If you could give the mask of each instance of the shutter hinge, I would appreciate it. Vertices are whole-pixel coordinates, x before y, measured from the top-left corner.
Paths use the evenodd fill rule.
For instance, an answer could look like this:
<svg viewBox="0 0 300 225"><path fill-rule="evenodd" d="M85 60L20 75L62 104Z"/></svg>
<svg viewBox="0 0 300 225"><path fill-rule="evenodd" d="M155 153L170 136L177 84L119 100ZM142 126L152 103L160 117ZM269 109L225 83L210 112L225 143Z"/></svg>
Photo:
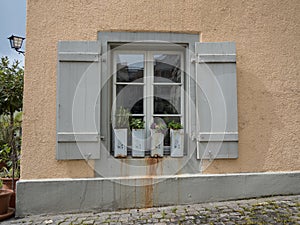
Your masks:
<svg viewBox="0 0 300 225"><path fill-rule="evenodd" d="M192 57L194 58L191 58L191 63L193 63L193 64L197 63L197 62L196 58Z"/></svg>
<svg viewBox="0 0 300 225"><path fill-rule="evenodd" d="M87 153L89 154L84 154L84 158L86 161L90 160L90 159L92 155L92 153Z"/></svg>
<svg viewBox="0 0 300 225"><path fill-rule="evenodd" d="M196 54L192 56L191 59L191 63L194 64L198 63L198 54Z"/></svg>
<svg viewBox="0 0 300 225"><path fill-rule="evenodd" d="M107 62L106 57L104 57L101 53L99 56L100 60L102 63L106 63Z"/></svg>

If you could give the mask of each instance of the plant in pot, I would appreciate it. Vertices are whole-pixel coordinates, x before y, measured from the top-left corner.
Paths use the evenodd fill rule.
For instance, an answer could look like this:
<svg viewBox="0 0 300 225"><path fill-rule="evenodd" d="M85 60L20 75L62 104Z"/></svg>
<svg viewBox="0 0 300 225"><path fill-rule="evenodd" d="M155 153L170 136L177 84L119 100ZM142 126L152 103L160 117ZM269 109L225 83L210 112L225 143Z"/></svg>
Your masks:
<svg viewBox="0 0 300 225"><path fill-rule="evenodd" d="M16 183L19 179L20 175L20 157L18 153L15 160L10 159L9 161L6 161L6 166L1 169L0 173L1 181L3 184L3 189L12 191L12 196L11 194L9 206L13 208L15 208L15 197Z"/></svg>
<svg viewBox="0 0 300 225"><path fill-rule="evenodd" d="M7 166L2 168L0 172L0 176L3 183L3 188L6 189L11 189L15 191L16 186L16 182L19 180L20 174L20 158L18 155L17 158L15 160L16 163L14 167L13 166L12 160L6 162Z"/></svg>
<svg viewBox="0 0 300 225"><path fill-rule="evenodd" d="M3 183L3 189L10 189L15 191L16 187L16 183L20 176L20 162L21 130L22 116L22 112L15 112L14 114L13 123L9 115L0 115L0 129L1 127L0 136L0 153L1 161L3 164L2 168L0 168L0 176ZM10 207L15 208L15 193L13 194L10 201Z"/></svg>
<svg viewBox="0 0 300 225"><path fill-rule="evenodd" d="M114 137L114 143L113 141L114 149L114 156L117 157L126 157L127 155L127 136L129 125L129 118L131 114L129 110L123 107L119 107L117 111L116 110L115 118Z"/></svg>
<svg viewBox="0 0 300 225"><path fill-rule="evenodd" d="M150 129L151 127L151 157L163 157L164 147L164 136L166 135L167 131L167 127L163 120L158 122L155 122L151 124Z"/></svg>
<svg viewBox="0 0 300 225"><path fill-rule="evenodd" d="M0 147L7 144L10 149L11 153L10 157L10 161L6 162L6 166L2 171L2 172L10 175L7 175L11 178L12 184L11 190L15 190L15 177L19 177L19 157L20 153L21 133L21 124L23 100L24 69L18 65L21 63L17 61L10 63L8 57L1 57L0 64L0 122L1 126L0 131Z"/></svg>
<svg viewBox="0 0 300 225"><path fill-rule="evenodd" d="M179 123L174 121L170 121L172 122L168 123L168 127L170 130L171 148L171 157L183 157L184 141L184 133L183 126Z"/></svg>
<svg viewBox="0 0 300 225"><path fill-rule="evenodd" d="M9 189L2 189L3 185L2 180L0 180L0 221L1 221L11 216L14 212L14 210L10 208L9 209L9 204L11 196L13 193L13 191Z"/></svg>
<svg viewBox="0 0 300 225"><path fill-rule="evenodd" d="M145 155L145 129L144 125L145 123L142 119L136 118L132 118L130 124L130 126L132 130L132 156L135 157L144 157Z"/></svg>

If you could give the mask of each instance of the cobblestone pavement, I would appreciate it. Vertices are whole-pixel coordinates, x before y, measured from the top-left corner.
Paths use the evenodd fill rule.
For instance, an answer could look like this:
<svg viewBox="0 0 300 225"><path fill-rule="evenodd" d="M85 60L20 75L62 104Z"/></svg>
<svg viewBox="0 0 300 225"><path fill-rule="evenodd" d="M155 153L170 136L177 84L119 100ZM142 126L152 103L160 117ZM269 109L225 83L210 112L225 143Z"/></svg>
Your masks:
<svg viewBox="0 0 300 225"><path fill-rule="evenodd" d="M32 216L24 218L5 220L3 224L54 224L66 225L71 224L73 225L78 224L94 225L99 224L157 224L161 225L166 224L213 224L217 225L226 224L230 225L237 224L300 224L300 195L295 196L281 196L266 198L244 200L199 204L164 207L141 209L131 209L113 212L100 212L73 214L50 215Z"/></svg>

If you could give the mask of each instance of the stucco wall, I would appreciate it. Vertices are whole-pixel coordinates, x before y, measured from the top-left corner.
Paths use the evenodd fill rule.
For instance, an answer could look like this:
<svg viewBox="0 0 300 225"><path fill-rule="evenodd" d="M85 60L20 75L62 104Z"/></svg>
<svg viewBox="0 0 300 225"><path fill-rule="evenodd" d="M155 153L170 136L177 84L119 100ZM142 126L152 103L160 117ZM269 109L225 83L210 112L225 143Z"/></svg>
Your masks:
<svg viewBox="0 0 300 225"><path fill-rule="evenodd" d="M237 49L238 110L239 116L239 160L215 160L205 172L210 173L276 171L300 170L299 149L299 74L300 2L296 0L263 0L242 1L238 0L207 1L159 0L150 1L122 0L99 1L95 0L54 0L50 1L32 0L27 0L27 21L25 73L24 110L21 174L22 179L65 177L94 177L93 162L88 165L83 161L61 162L55 161L56 121L56 81L57 41L62 40L97 40L97 31L160 31L169 32L200 33L203 42L224 41L236 41Z"/></svg>

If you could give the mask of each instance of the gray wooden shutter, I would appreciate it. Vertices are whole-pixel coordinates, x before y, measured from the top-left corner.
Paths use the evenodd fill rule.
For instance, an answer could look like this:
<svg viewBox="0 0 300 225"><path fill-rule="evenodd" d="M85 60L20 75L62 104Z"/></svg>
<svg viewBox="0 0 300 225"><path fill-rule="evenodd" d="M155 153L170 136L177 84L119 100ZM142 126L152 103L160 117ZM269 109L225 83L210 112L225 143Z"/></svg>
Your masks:
<svg viewBox="0 0 300 225"><path fill-rule="evenodd" d="M236 70L236 62L235 43L227 42L222 43L196 43L196 78L197 86L196 101L198 127L197 148L197 158L199 159L238 158L238 125L237 121L238 117L237 110L237 93Z"/></svg>
<svg viewBox="0 0 300 225"><path fill-rule="evenodd" d="M96 159L100 158L100 89L100 60L100 43L95 41L64 41L58 43L58 65L57 88L57 150L56 159L61 160L86 159Z"/></svg>

